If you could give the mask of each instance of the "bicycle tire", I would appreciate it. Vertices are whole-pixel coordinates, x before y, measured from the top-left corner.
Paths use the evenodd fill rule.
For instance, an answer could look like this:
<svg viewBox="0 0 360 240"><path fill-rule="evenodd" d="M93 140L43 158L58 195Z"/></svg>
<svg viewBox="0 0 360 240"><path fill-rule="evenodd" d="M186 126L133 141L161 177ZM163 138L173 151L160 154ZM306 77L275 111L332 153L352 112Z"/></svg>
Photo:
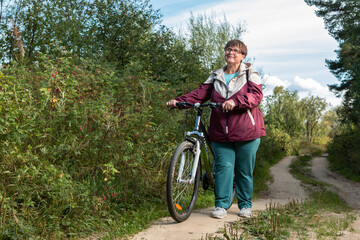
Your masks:
<svg viewBox="0 0 360 240"><path fill-rule="evenodd" d="M181 183L177 182L178 175L178 171L180 164L182 154L185 154L185 161L183 173L181 179L187 179L191 178L191 174L194 160L195 156L195 146L192 142L184 141L177 148L172 156L169 168L167 179L167 183L166 192L168 209L172 217L175 221L180 222L184 221L189 218L195 206L199 190L200 182L200 161L199 161L195 177L194 183Z"/></svg>

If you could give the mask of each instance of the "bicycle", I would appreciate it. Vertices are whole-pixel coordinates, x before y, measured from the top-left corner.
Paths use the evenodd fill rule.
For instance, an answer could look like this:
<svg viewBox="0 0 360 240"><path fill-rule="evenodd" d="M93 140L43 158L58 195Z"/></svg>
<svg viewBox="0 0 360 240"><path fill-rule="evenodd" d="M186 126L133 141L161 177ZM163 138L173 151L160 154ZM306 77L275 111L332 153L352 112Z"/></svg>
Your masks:
<svg viewBox="0 0 360 240"><path fill-rule="evenodd" d="M202 182L202 187L205 191L210 188L215 189L215 167L213 159L214 159L214 154L209 137L202 121L203 108L208 107L221 109L222 103L209 103L203 104L197 103L193 104L186 102L177 102L175 108L189 107L197 110L197 114L195 122L194 131L185 131L185 140L179 144L172 156L168 172L166 189L167 203L170 214L175 221L180 222L187 220L193 211L199 193L200 181ZM231 205L235 197L235 188L234 190ZM203 174L202 173L203 168L205 170Z"/></svg>

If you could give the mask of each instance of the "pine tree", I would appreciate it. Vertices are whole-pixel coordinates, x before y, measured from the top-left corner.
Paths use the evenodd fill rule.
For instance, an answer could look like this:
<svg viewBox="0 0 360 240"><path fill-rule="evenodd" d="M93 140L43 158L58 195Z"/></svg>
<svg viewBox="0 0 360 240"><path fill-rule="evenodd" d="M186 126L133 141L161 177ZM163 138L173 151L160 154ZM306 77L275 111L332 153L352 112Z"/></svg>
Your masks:
<svg viewBox="0 0 360 240"><path fill-rule="evenodd" d="M344 98L341 116L344 122L352 123L356 125L360 125L360 33L360 0L304 0L308 5L317 7L316 14L324 19L325 25L331 36L333 36L339 43L339 49L336 51L338 55L337 60L326 60L327 65L331 72L337 77L340 83L338 84L329 85L330 89L339 95L343 94Z"/></svg>

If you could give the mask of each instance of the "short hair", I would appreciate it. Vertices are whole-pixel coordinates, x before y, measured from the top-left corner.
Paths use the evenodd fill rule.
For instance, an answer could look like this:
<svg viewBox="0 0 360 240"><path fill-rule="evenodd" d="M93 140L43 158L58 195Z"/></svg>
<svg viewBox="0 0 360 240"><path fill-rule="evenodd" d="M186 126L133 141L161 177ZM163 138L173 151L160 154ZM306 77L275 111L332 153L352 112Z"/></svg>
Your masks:
<svg viewBox="0 0 360 240"><path fill-rule="evenodd" d="M241 53L246 56L247 54L247 46L241 41L237 39L233 39L231 40L226 44L224 49L226 50L227 48L232 47L239 47Z"/></svg>

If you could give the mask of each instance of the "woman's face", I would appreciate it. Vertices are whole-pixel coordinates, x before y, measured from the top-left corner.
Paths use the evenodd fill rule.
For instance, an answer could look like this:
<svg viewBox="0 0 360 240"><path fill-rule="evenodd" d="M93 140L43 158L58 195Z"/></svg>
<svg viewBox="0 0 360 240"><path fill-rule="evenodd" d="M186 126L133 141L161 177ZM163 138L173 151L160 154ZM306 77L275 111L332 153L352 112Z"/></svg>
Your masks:
<svg viewBox="0 0 360 240"><path fill-rule="evenodd" d="M228 64L240 64L243 59L244 59L245 55L242 54L239 47L233 46L234 47L229 47L225 49L225 60L227 63Z"/></svg>

